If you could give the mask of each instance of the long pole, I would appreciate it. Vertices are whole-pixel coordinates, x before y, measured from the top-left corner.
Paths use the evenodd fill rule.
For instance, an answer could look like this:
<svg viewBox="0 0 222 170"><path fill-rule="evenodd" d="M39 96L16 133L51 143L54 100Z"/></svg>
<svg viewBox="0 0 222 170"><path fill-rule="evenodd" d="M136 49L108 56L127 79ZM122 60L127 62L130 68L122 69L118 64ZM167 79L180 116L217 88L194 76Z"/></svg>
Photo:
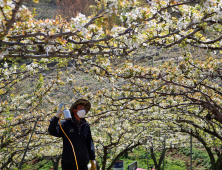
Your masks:
<svg viewBox="0 0 222 170"><path fill-rule="evenodd" d="M192 170L192 131L191 129L190 140L190 170Z"/></svg>
<svg viewBox="0 0 222 170"><path fill-rule="evenodd" d="M149 170L149 169L148 156L148 149L146 147L146 151L147 163L147 169Z"/></svg>
<svg viewBox="0 0 222 170"><path fill-rule="evenodd" d="M165 154L165 150L166 140L166 136L164 136L164 146L163 150L164 148L163 152L164 156L163 154L163 170L164 170L164 166Z"/></svg>
<svg viewBox="0 0 222 170"><path fill-rule="evenodd" d="M36 119L36 121L33 128L32 132L27 145L22 159L19 166L18 170L20 170L22 166L23 162L27 152L28 148L29 145L32 137L37 124L38 119L37 121Z"/></svg>

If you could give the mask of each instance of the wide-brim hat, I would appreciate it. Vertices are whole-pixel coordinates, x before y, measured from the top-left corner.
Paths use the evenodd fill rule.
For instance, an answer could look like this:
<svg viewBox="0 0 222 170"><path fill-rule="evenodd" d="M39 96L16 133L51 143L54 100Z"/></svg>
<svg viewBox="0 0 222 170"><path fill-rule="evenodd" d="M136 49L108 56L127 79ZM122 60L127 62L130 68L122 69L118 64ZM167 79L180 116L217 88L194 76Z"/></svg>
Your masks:
<svg viewBox="0 0 222 170"><path fill-rule="evenodd" d="M89 109L90 111L91 105L91 104L88 100L84 99L78 99L78 100L74 102L70 108L70 113L73 113L73 109L76 109L77 107L77 105L82 104L85 106L86 113L88 113Z"/></svg>

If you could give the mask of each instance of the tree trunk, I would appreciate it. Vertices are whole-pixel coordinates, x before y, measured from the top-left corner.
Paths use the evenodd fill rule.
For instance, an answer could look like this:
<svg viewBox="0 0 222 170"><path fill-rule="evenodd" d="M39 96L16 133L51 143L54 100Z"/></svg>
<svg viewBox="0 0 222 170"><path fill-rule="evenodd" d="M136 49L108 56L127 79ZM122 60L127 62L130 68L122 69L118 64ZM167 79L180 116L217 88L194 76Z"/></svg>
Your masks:
<svg viewBox="0 0 222 170"><path fill-rule="evenodd" d="M142 144L140 143L138 143L130 147L125 149L118 154L109 166L109 168L108 166L106 170L110 170L114 167L113 166L117 160L127 152L140 145Z"/></svg>
<svg viewBox="0 0 222 170"><path fill-rule="evenodd" d="M216 155L218 155L218 158L216 162L216 170L221 170L222 168L222 153Z"/></svg>
<svg viewBox="0 0 222 170"><path fill-rule="evenodd" d="M151 156L154 162L155 167L157 168L158 164L157 166L157 163L155 155L153 148L154 147L150 147Z"/></svg>
<svg viewBox="0 0 222 170"><path fill-rule="evenodd" d="M58 170L59 160L60 162L61 155L57 156L56 155L55 161L53 157L49 158L51 159L53 164L53 168L54 170Z"/></svg>
<svg viewBox="0 0 222 170"><path fill-rule="evenodd" d="M107 156L108 152L107 154L107 148L108 147L104 146L104 155L102 159L102 170L105 170L106 164Z"/></svg>
<svg viewBox="0 0 222 170"><path fill-rule="evenodd" d="M159 161L157 162L153 148L154 147L150 147L151 156L154 162L155 168L158 170L160 170L161 165L164 159L164 154L165 156L164 151L165 150L162 151Z"/></svg>

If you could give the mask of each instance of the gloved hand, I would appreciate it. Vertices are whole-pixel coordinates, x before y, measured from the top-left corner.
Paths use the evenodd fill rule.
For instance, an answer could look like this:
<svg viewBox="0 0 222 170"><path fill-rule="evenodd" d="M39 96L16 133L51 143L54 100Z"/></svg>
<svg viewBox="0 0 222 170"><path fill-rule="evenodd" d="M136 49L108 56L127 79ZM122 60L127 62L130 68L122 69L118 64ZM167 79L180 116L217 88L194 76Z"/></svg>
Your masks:
<svg viewBox="0 0 222 170"><path fill-rule="evenodd" d="M91 170L96 170L96 161L95 160L91 160Z"/></svg>
<svg viewBox="0 0 222 170"><path fill-rule="evenodd" d="M56 117L59 118L63 113L62 109L60 107L57 111Z"/></svg>

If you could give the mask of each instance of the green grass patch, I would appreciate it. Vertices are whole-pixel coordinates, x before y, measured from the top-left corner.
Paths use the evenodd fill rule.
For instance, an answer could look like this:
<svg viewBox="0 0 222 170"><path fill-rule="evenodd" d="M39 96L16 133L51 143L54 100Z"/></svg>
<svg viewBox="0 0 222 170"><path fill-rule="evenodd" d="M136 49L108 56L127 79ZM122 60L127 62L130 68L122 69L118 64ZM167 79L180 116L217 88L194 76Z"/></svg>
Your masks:
<svg viewBox="0 0 222 170"><path fill-rule="evenodd" d="M23 170L37 169L40 170L50 170L51 167L52 169L53 165L52 161L45 159L42 160L34 164L23 164L22 169ZM62 170L61 166L59 166L59 170Z"/></svg>
<svg viewBox="0 0 222 170"><path fill-rule="evenodd" d="M193 148L192 149L192 160L196 162L198 166L199 165L200 165L208 169L210 169L211 165L210 159L206 151L203 151L199 149ZM190 156L190 148L180 148L179 151L180 154L185 154L186 156Z"/></svg>

